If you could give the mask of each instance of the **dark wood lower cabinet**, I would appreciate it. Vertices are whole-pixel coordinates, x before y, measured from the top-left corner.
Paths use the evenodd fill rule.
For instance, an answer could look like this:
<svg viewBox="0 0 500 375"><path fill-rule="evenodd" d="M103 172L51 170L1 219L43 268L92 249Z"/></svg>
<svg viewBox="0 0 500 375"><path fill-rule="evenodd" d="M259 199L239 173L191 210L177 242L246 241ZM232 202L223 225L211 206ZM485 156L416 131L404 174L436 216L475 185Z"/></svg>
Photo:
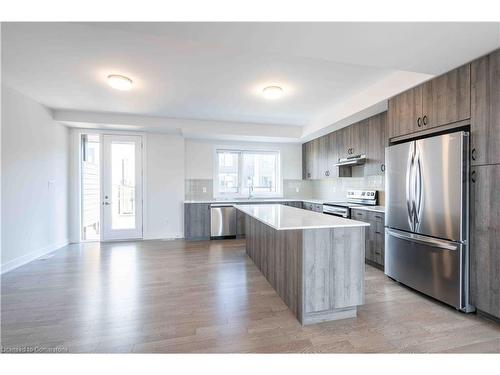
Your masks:
<svg viewBox="0 0 500 375"><path fill-rule="evenodd" d="M210 203L184 203L184 225L185 239L190 241L203 240L210 240ZM245 215L238 210L236 213L236 236L240 238L245 236ZM275 202L271 201L267 202L263 202L254 202L257 204L272 204L277 203L303 209L303 201L295 201ZM322 205L320 205L309 203L311 206L311 210L322 211Z"/></svg>
<svg viewBox="0 0 500 375"><path fill-rule="evenodd" d="M471 262L470 289L471 302L477 309L500 319L500 198L500 164L473 167L471 171L471 209L470 232L471 236L470 258Z"/></svg>
<svg viewBox="0 0 500 375"><path fill-rule="evenodd" d="M366 229L365 259L367 263L382 269L384 268L385 248L385 234L384 230L385 220L385 214L380 212L364 210L362 209L351 209L351 215L352 219L369 223L371 226Z"/></svg>
<svg viewBox="0 0 500 375"><path fill-rule="evenodd" d="M210 204L206 203L189 203L184 205L184 228L185 236L186 240L206 240L210 239Z"/></svg>

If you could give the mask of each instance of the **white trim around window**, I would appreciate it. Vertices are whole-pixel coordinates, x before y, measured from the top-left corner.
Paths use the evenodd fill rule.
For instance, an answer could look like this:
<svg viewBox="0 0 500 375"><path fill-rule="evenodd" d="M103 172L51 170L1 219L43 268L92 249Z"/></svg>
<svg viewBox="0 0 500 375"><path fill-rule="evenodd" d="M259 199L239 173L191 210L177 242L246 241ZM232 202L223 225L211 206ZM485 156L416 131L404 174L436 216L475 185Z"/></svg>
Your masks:
<svg viewBox="0 0 500 375"><path fill-rule="evenodd" d="M215 198L229 199L234 198L262 197L282 197L282 186L281 165L280 150L270 149L235 148L224 146L222 147L214 147L213 158L214 162L213 189ZM266 160L260 160L258 166L250 161L251 156L260 156L267 155L271 157ZM220 165L219 155L226 152L225 165ZM226 189L221 189L220 178L227 178ZM258 171L259 175L255 176L256 170ZM268 170L263 171L264 168Z"/></svg>

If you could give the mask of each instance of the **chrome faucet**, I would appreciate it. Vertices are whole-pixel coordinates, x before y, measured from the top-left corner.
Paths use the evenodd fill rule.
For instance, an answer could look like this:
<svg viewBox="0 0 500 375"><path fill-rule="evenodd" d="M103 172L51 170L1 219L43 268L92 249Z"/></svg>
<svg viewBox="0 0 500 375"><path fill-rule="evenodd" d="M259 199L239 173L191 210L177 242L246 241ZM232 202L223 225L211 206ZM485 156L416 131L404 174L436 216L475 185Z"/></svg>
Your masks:
<svg viewBox="0 0 500 375"><path fill-rule="evenodd" d="M254 189L252 184L251 186L250 184L249 188L249 192L248 199L251 199L252 197L253 189Z"/></svg>

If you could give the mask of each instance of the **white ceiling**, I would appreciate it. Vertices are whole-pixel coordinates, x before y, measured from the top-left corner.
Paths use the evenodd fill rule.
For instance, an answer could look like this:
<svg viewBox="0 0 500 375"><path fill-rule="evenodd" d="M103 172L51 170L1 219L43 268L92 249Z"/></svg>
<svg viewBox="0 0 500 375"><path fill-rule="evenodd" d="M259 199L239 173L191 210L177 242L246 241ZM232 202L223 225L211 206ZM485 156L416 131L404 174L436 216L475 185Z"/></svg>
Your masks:
<svg viewBox="0 0 500 375"><path fill-rule="evenodd" d="M3 23L2 28L2 77L7 84L53 109L126 114L165 118L212 120L205 123L210 129L214 121L241 123L244 127L252 123L300 126L306 127L319 118L326 122L318 127L332 125L327 121L337 121L339 116L346 118L345 103L349 103L349 112L368 108L370 102L353 100L361 93L377 101L382 99L366 90L382 87L403 72L406 78L399 87L391 83L393 90L400 91L425 79L467 62L500 46L500 23L100 23ZM113 73L127 75L135 81L134 90L120 93L106 86L106 76ZM277 101L265 101L260 94L263 86L277 84L285 89L285 97ZM332 110L338 114L330 117Z"/></svg>

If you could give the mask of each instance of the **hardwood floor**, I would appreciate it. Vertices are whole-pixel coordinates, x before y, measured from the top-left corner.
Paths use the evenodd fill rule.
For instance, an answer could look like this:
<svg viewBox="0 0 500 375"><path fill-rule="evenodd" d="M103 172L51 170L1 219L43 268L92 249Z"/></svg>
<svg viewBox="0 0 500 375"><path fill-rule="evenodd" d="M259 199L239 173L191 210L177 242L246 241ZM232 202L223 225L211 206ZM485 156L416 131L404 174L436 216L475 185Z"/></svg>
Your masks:
<svg viewBox="0 0 500 375"><path fill-rule="evenodd" d="M2 276L1 295L1 345L5 348L28 346L49 348L62 347L71 352L200 352L204 353L227 352L332 352L500 352L500 325L474 315L466 315L391 281L379 270L366 265L366 302L358 310L358 318L323 323L302 327L244 252L245 240L187 242L181 240L71 245L56 252L54 256L45 260L37 260Z"/></svg>

